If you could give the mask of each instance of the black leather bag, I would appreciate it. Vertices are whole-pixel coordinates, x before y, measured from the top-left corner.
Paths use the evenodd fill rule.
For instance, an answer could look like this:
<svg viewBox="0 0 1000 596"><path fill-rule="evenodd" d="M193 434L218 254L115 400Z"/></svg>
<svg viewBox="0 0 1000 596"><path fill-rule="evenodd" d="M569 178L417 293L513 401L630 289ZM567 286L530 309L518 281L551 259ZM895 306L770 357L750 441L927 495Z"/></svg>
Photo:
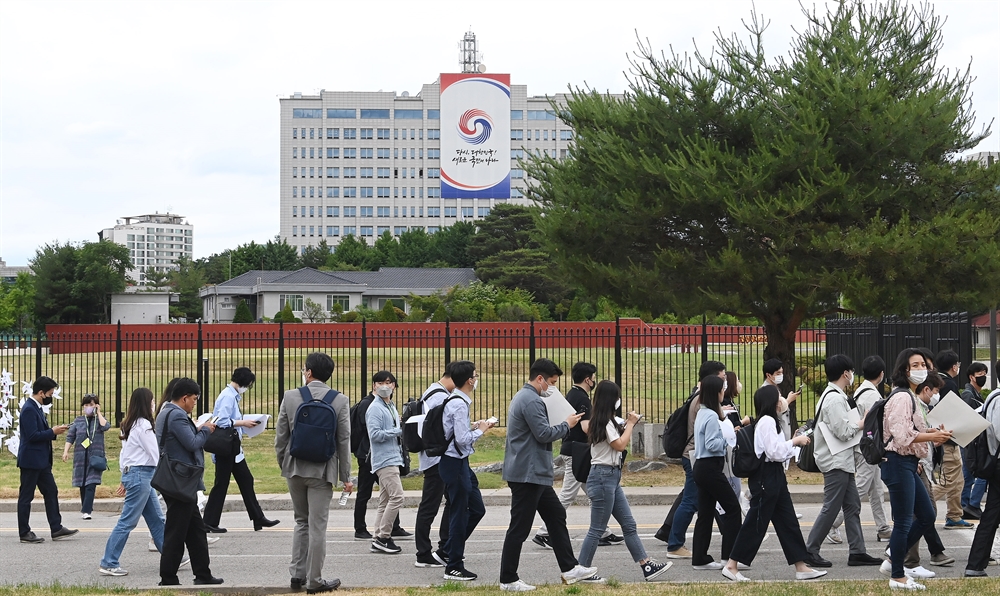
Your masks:
<svg viewBox="0 0 1000 596"><path fill-rule="evenodd" d="M204 450L219 456L230 457L239 453L240 447L240 441L239 432L236 427L226 427L228 428L217 427L209 436L204 446Z"/></svg>
<svg viewBox="0 0 1000 596"><path fill-rule="evenodd" d="M168 418L159 443L160 451L159 461L150 483L152 487L165 496L183 502L196 503L205 467L198 465L194 465L171 459L164 448L163 442L168 432L169 420Z"/></svg>
<svg viewBox="0 0 1000 596"><path fill-rule="evenodd" d="M586 442L575 441L570 443L572 463L571 467L573 475L579 483L583 483L587 482L591 468L592 458L590 444Z"/></svg>

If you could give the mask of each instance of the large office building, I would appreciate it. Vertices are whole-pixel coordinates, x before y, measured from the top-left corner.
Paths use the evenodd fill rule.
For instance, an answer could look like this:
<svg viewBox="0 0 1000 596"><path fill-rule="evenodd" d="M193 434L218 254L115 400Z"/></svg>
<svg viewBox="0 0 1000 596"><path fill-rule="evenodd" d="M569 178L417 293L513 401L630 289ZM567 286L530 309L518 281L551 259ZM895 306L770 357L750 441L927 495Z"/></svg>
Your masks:
<svg viewBox="0 0 1000 596"><path fill-rule="evenodd" d="M107 228L98 233L99 238L127 246L134 266L128 273L129 278L137 285L147 285L147 272L154 270L164 272L177 269L176 261L183 256L193 260L193 227L184 216L169 213L122 217L113 228Z"/></svg>
<svg viewBox="0 0 1000 596"><path fill-rule="evenodd" d="M525 204L524 192L528 182L518 160L532 153L564 159L572 143L572 130L556 117L551 101L565 106L566 95L530 96L526 85L510 85L510 75L487 74L479 61L474 34L467 33L461 44L461 74L442 74L434 83L424 84L418 94L387 92L320 91L316 96L299 93L280 99L280 237L301 251L324 240L333 247L348 234L372 243L386 231L396 236L414 228L433 233L458 221L472 221L485 217L496 204L507 202Z"/></svg>

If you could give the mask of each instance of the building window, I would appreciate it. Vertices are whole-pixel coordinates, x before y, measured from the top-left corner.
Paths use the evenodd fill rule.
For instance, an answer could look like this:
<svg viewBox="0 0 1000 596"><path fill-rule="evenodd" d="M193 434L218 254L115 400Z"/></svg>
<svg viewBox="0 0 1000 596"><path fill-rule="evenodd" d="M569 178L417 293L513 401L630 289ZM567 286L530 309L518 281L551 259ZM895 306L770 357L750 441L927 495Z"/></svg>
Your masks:
<svg viewBox="0 0 1000 596"><path fill-rule="evenodd" d="M340 128L326 128L326 139L339 139L340 137L339 132Z"/></svg>
<svg viewBox="0 0 1000 596"><path fill-rule="evenodd" d="M339 187L327 187L326 197L331 198L339 198Z"/></svg>
<svg viewBox="0 0 1000 596"><path fill-rule="evenodd" d="M573 130L561 130L560 133L560 140L565 141L571 141L573 138Z"/></svg>
<svg viewBox="0 0 1000 596"><path fill-rule="evenodd" d="M373 236L374 231L373 226L361 226L361 237L365 238L369 238Z"/></svg>
<svg viewBox="0 0 1000 596"><path fill-rule="evenodd" d="M314 177L315 173L315 168L311 167L309 169L309 177L312 178Z"/></svg>
<svg viewBox="0 0 1000 596"><path fill-rule="evenodd" d="M427 159L440 159L440 149L432 148L427 149Z"/></svg>
<svg viewBox="0 0 1000 596"><path fill-rule="evenodd" d="M293 167L293 178L296 178L298 173L298 169L297 167Z"/></svg>
<svg viewBox="0 0 1000 596"><path fill-rule="evenodd" d="M389 232L391 227L387 226L377 226L376 231L377 236L381 237L384 234Z"/></svg>
<svg viewBox="0 0 1000 596"><path fill-rule="evenodd" d="M399 236L406 232L407 230L406 226L395 226L393 230L393 235L395 236Z"/></svg>
<svg viewBox="0 0 1000 596"><path fill-rule="evenodd" d="M309 149L309 154L310 158L315 158L315 148L311 147ZM304 153L303 151L303 155L304 157Z"/></svg>
<svg viewBox="0 0 1000 596"><path fill-rule="evenodd" d="M423 111L418 109L419 110L409 109L394 109L394 115L395 119L419 119L417 120L423 119Z"/></svg>
<svg viewBox="0 0 1000 596"><path fill-rule="evenodd" d="M524 178L524 173L523 169L512 168L510 171L510 177L513 179L520 179Z"/></svg>
<svg viewBox="0 0 1000 596"><path fill-rule="evenodd" d="M340 167L327 167L326 170L326 178L339 178L340 174Z"/></svg>
<svg viewBox="0 0 1000 596"><path fill-rule="evenodd" d="M548 130L544 130L543 133L543 140L548 141L549 139L549 132ZM554 134L553 136L553 141L554 139Z"/></svg>
<svg viewBox="0 0 1000 596"><path fill-rule="evenodd" d="M427 233L430 234L434 234L441 230L439 226L428 226L427 229Z"/></svg>
<svg viewBox="0 0 1000 596"><path fill-rule="evenodd" d="M512 129L511 132L511 140L514 140L519 141L523 140L523 130L517 129Z"/></svg>
<svg viewBox="0 0 1000 596"><path fill-rule="evenodd" d="M331 236L339 236L339 226L327 226L326 229L326 234L328 237Z"/></svg>
<svg viewBox="0 0 1000 596"><path fill-rule="evenodd" d="M343 128L343 138L346 140L353 140L357 138L357 129L353 128Z"/></svg>
<svg viewBox="0 0 1000 596"><path fill-rule="evenodd" d="M309 236L314 236L314 226L309 226Z"/></svg>
<svg viewBox="0 0 1000 596"><path fill-rule="evenodd" d="M310 206L309 209L309 217L314 217L314 212L315 214L314 207L315 206Z"/></svg>
<svg viewBox="0 0 1000 596"><path fill-rule="evenodd" d="M293 118L322 118L322 109L314 109L294 108L293 111Z"/></svg>
<svg viewBox="0 0 1000 596"><path fill-rule="evenodd" d="M372 198L374 195L374 191L373 187L361 187L361 198Z"/></svg>
<svg viewBox="0 0 1000 596"><path fill-rule="evenodd" d="M511 198L523 198L523 194L522 193L519 189L515 187L511 187L510 192L511 194Z"/></svg>
<svg viewBox="0 0 1000 596"><path fill-rule="evenodd" d="M339 206L326 206L326 217L339 217Z"/></svg>
<svg viewBox="0 0 1000 596"><path fill-rule="evenodd" d="M550 110L528 110L527 117L528 120L556 120L554 111Z"/></svg>
<svg viewBox="0 0 1000 596"><path fill-rule="evenodd" d="M297 198L298 196L298 188L297 186L293 186L292 188L293 194L293 198Z"/></svg>
<svg viewBox="0 0 1000 596"><path fill-rule="evenodd" d="M347 312L350 308L349 296L345 295L326 295L326 307L327 311L334 311L334 305L339 304L342 311Z"/></svg>
<svg viewBox="0 0 1000 596"><path fill-rule="evenodd" d="M345 206L343 209L345 218L352 218L356 217L356 212L357 208L354 206Z"/></svg>
<svg viewBox="0 0 1000 596"><path fill-rule="evenodd" d="M390 139L390 128L377 128L377 139L382 140L386 140Z"/></svg>
<svg viewBox="0 0 1000 596"><path fill-rule="evenodd" d="M343 198L356 198L357 194L357 190L356 187L343 187ZM347 207L345 207L345 218L347 215Z"/></svg>
<svg viewBox="0 0 1000 596"><path fill-rule="evenodd" d="M374 137L374 128L361 128L360 131L362 140L372 140Z"/></svg>
<svg viewBox="0 0 1000 596"><path fill-rule="evenodd" d="M314 191L314 187L309 187L309 196L312 198L316 197L315 196Z"/></svg>
<svg viewBox="0 0 1000 596"><path fill-rule="evenodd" d="M428 140L440 140L440 129L427 129L427 136Z"/></svg>
<svg viewBox="0 0 1000 596"><path fill-rule="evenodd" d="M355 119L356 119L356 109L327 109L327 118Z"/></svg>
<svg viewBox="0 0 1000 596"><path fill-rule="evenodd" d="M440 187L431 187L427 189L427 198L440 198Z"/></svg>
<svg viewBox="0 0 1000 596"><path fill-rule="evenodd" d="M377 148L377 159L389 159L390 155L390 148Z"/></svg>
<svg viewBox="0 0 1000 596"><path fill-rule="evenodd" d="M427 168L427 179L440 179L440 168Z"/></svg>
<svg viewBox="0 0 1000 596"><path fill-rule="evenodd" d="M297 139L298 137L298 128L293 128L292 131L292 137L293 139Z"/></svg>
<svg viewBox="0 0 1000 596"><path fill-rule="evenodd" d="M427 209L427 217L440 217L441 211L440 207L433 206L429 206Z"/></svg>
<svg viewBox="0 0 1000 596"><path fill-rule="evenodd" d="M374 159L374 149L370 148L361 148L361 159Z"/></svg>
<svg viewBox="0 0 1000 596"><path fill-rule="evenodd" d="M491 208L489 207L479 207L478 210L478 217L483 218L488 216L490 212Z"/></svg>
<svg viewBox="0 0 1000 596"><path fill-rule="evenodd" d="M361 119L390 119L389 109L361 109Z"/></svg>
<svg viewBox="0 0 1000 596"><path fill-rule="evenodd" d="M315 130L314 128L310 128L309 131L309 137L310 139L314 139L315 137Z"/></svg>
<svg viewBox="0 0 1000 596"><path fill-rule="evenodd" d="M386 167L378 167L377 170L377 177L381 179L382 178L386 179L390 178L390 168Z"/></svg>
<svg viewBox="0 0 1000 596"><path fill-rule="evenodd" d="M285 308L286 304L290 306L291 310L296 311L302 311L303 307L303 296L296 294L279 294L279 309L282 310Z"/></svg>
<svg viewBox="0 0 1000 596"><path fill-rule="evenodd" d="M353 148L344 148L344 159L353 159L357 158L357 149Z"/></svg>
<svg viewBox="0 0 1000 596"><path fill-rule="evenodd" d="M361 173L361 178L373 178L374 173L374 169L370 167L363 167L359 169Z"/></svg>
<svg viewBox="0 0 1000 596"><path fill-rule="evenodd" d="M521 110L511 110L510 117L511 120L522 120L523 118L523 111Z"/></svg>
<svg viewBox="0 0 1000 596"><path fill-rule="evenodd" d="M329 146L326 150L326 157L330 159L337 159L340 155L339 148L329 148Z"/></svg>
<svg viewBox="0 0 1000 596"><path fill-rule="evenodd" d="M343 170L344 178L357 178L357 167L345 167Z"/></svg>
<svg viewBox="0 0 1000 596"><path fill-rule="evenodd" d="M343 231L343 236L358 236L356 231L358 229L354 226L344 226Z"/></svg>
<svg viewBox="0 0 1000 596"><path fill-rule="evenodd" d="M297 217L298 209L298 207L297 206L293 206L292 209L292 217Z"/></svg>
<svg viewBox="0 0 1000 596"><path fill-rule="evenodd" d="M524 150L522 149L512 149L511 152L511 159L520 159L524 158Z"/></svg>
<svg viewBox="0 0 1000 596"><path fill-rule="evenodd" d="M444 207L444 216L447 218L453 218L457 217L457 207Z"/></svg>
<svg viewBox="0 0 1000 596"><path fill-rule="evenodd" d="M474 207L462 207L461 209L462 219L471 219L475 216L473 214L474 212Z"/></svg>
<svg viewBox="0 0 1000 596"><path fill-rule="evenodd" d="M362 219L363 218L369 218L373 217L373 207L369 206L362 206L360 209Z"/></svg>
<svg viewBox="0 0 1000 596"><path fill-rule="evenodd" d="M377 216L381 218L385 218L390 217L390 207L386 206L378 206L377 209Z"/></svg>
<svg viewBox="0 0 1000 596"><path fill-rule="evenodd" d="M293 226L292 229L292 236L296 236L298 235L297 230L298 232L298 226Z"/></svg>
<svg viewBox="0 0 1000 596"><path fill-rule="evenodd" d="M390 187L377 187L377 198L390 198Z"/></svg>
<svg viewBox="0 0 1000 596"><path fill-rule="evenodd" d="M298 156L298 149L297 147L293 147L292 156L293 158L297 158Z"/></svg>

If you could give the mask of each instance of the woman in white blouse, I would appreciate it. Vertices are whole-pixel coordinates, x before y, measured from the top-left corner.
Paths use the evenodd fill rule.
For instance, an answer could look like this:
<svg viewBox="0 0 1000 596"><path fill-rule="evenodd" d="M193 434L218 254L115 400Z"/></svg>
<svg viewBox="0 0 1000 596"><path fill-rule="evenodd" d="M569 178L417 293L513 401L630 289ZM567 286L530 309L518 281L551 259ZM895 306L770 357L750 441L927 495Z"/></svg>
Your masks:
<svg viewBox="0 0 1000 596"><path fill-rule="evenodd" d="M796 566L796 580L808 580L824 576L828 572L813 570L803 562L807 555L806 547L789 493L783 463L794 455L796 447L808 444L811 439L807 436L798 436L786 441L778 423L779 415L777 411L780 395L776 386L767 384L760 388L754 395L757 417L754 426L754 445L757 456L763 458L760 467L748 480L751 493L750 507L722 574L728 579L735 581L750 581L739 570L739 563L750 565L756 556L769 526L772 522L788 564Z"/></svg>
<svg viewBox="0 0 1000 596"><path fill-rule="evenodd" d="M105 552L99 567L99 572L104 575L123 576L129 573L120 566L119 559L131 532L136 526L141 515L145 520L157 549L162 551L165 519L154 489L149 485L159 459L159 450L154 428L155 397L149 388L138 388L132 393L125 418L121 426L122 447L119 461L122 472L121 485L118 490L120 495L123 490L125 498L121 514L107 541Z"/></svg>
<svg viewBox="0 0 1000 596"><path fill-rule="evenodd" d="M622 528L625 542L634 561L639 564L646 581L657 581L673 563L660 563L648 558L637 532L637 526L620 483L625 450L629 444L633 429L642 416L631 411L624 423L615 417L616 410L620 407L620 389L615 383L606 380L599 382L594 392L592 413L587 433L587 437L591 447L591 468L586 484L587 494L591 501L591 524L580 551L579 564L589 568L600 540L612 515ZM594 576L582 581L586 583L605 583L604 577Z"/></svg>

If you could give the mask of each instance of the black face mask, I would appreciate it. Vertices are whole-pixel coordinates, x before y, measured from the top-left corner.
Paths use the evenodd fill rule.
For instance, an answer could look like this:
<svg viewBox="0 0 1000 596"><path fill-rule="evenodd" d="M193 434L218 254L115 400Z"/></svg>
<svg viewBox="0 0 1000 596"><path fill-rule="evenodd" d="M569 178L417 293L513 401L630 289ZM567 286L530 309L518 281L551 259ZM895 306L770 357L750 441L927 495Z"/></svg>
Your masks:
<svg viewBox="0 0 1000 596"><path fill-rule="evenodd" d="M982 376L973 377L973 381L977 386L981 388L985 387L986 383L986 375Z"/></svg>
<svg viewBox="0 0 1000 596"><path fill-rule="evenodd" d="M51 405L53 401L53 397L50 395L45 395L47 396L43 396L43 405Z"/></svg>

